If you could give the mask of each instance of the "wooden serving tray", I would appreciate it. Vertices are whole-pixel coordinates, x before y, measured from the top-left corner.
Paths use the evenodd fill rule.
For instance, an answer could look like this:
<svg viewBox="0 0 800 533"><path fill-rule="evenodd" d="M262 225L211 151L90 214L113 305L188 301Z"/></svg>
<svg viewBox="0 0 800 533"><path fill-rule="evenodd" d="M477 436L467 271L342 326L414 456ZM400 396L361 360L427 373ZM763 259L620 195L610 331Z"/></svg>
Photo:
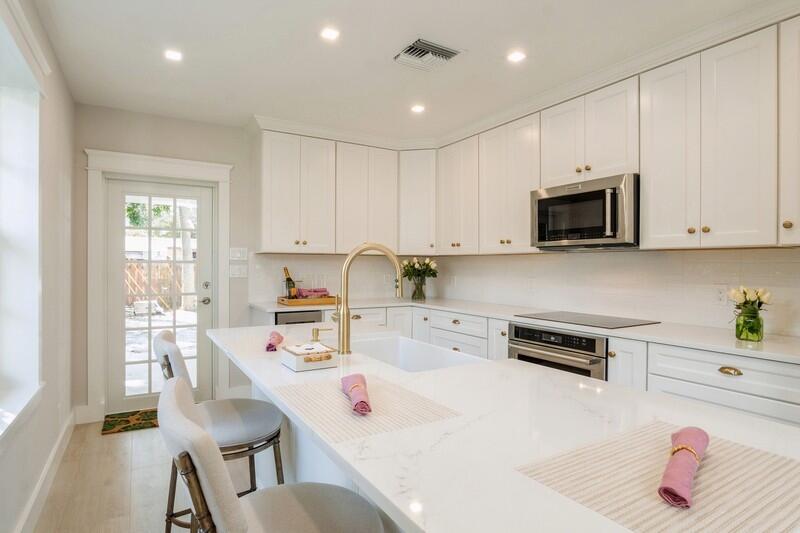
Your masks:
<svg viewBox="0 0 800 533"><path fill-rule="evenodd" d="M277 297L277 303L288 306L298 306L321 305L336 305L336 296L328 296L330 297L312 298L299 298L291 299L284 297Z"/></svg>

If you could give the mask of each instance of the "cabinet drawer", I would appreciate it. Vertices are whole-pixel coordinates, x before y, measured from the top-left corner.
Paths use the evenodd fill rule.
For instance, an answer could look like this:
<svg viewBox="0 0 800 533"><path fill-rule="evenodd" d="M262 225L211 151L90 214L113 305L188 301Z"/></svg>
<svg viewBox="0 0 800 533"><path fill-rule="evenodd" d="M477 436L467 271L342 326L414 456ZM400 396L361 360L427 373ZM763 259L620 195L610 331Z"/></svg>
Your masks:
<svg viewBox="0 0 800 533"><path fill-rule="evenodd" d="M430 330L430 343L437 346L481 357L487 357L488 348L487 347L487 340L469 335L462 334L431 327Z"/></svg>
<svg viewBox="0 0 800 533"><path fill-rule="evenodd" d="M663 392L681 397L699 400L709 403L722 406L795 424L800 424L800 405L723 389L650 374L648 381L648 391Z"/></svg>
<svg viewBox="0 0 800 533"><path fill-rule="evenodd" d="M350 310L351 326L355 325L358 323L368 323L375 325L386 326L386 308L367 308L355 309L351 308ZM330 321L334 311L330 310L324 312L325 322Z"/></svg>
<svg viewBox="0 0 800 533"><path fill-rule="evenodd" d="M792 403L800 404L800 365L796 365L716 352L711 352L651 343L648 349L648 370L651 375L657 375L724 389Z"/></svg>
<svg viewBox="0 0 800 533"><path fill-rule="evenodd" d="M430 317L431 327L475 336L483 338L487 338L487 318L443 311L437 311L435 310L430 312Z"/></svg>

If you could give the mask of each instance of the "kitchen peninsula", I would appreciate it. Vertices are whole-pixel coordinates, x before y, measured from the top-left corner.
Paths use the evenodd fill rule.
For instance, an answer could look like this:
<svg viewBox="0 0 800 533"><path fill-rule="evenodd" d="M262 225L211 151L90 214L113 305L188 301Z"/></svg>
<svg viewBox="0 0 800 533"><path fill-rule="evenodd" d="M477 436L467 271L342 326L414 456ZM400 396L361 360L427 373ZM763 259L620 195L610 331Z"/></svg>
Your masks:
<svg viewBox="0 0 800 533"><path fill-rule="evenodd" d="M455 532L529 531L533 528L550 531L623 531L625 527L520 473L519 468L589 444L599 443L659 420L677 426L696 425L710 433L712 454L716 439L724 439L800 461L800 428L656 393L650 393L511 360L491 361L445 351L451 359L439 368L405 371L399 358L386 357L386 348L399 340L390 332L371 331L353 332L352 355L344 356L339 368L296 373L281 365L279 355L264 352L264 340L273 328L282 333L290 343L310 339L311 324L210 330L209 337L252 382L254 395L274 402L288 417L289 444L284 461L289 481L334 481L351 486L374 502L401 531ZM344 407L339 403L318 402L311 412L285 393L287 386L329 384L335 388L341 375L362 372L376 388L388 383L453 412L451 417L350 439L332 439L320 419L337 417ZM664 442L664 462L652 467L658 470L665 464L670 443ZM373 416L387 406L375 405ZM656 486L640 496L655 495ZM308 461L316 461L319 468L309 468ZM259 475L270 470L260 465ZM329 335L326 342L335 342L335 336ZM759 505L754 494L752 506Z"/></svg>

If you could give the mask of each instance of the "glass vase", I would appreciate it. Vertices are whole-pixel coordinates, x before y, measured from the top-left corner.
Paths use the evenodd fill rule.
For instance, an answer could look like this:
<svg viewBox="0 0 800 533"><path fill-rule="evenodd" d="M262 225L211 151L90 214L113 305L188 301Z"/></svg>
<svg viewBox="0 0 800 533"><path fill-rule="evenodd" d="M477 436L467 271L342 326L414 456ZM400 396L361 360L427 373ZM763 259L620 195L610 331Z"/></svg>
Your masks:
<svg viewBox="0 0 800 533"><path fill-rule="evenodd" d="M414 289L412 295L412 300L417 301L424 301L426 297L424 292L426 279L423 277L416 277L412 279Z"/></svg>
<svg viewBox="0 0 800 533"><path fill-rule="evenodd" d="M740 313L736 319L736 329L735 331L737 339L745 341L759 342L763 340L764 334L764 324L763 319L758 312Z"/></svg>

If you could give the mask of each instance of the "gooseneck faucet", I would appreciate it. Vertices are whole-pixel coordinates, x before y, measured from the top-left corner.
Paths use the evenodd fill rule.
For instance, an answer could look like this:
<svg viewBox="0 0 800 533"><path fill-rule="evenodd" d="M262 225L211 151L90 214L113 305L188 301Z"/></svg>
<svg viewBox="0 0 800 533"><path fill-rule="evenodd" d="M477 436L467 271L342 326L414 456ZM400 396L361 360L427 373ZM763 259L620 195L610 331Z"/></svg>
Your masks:
<svg viewBox="0 0 800 533"><path fill-rule="evenodd" d="M349 275L351 264L355 258L367 251L377 251L386 256L392 263L396 271L396 277L395 281L396 295L400 299L403 295L401 265L395 253L386 246L378 243L364 243L353 249L346 258L342 267L341 278L341 296L337 298L338 332L338 354L350 354L350 322L349 295Z"/></svg>

